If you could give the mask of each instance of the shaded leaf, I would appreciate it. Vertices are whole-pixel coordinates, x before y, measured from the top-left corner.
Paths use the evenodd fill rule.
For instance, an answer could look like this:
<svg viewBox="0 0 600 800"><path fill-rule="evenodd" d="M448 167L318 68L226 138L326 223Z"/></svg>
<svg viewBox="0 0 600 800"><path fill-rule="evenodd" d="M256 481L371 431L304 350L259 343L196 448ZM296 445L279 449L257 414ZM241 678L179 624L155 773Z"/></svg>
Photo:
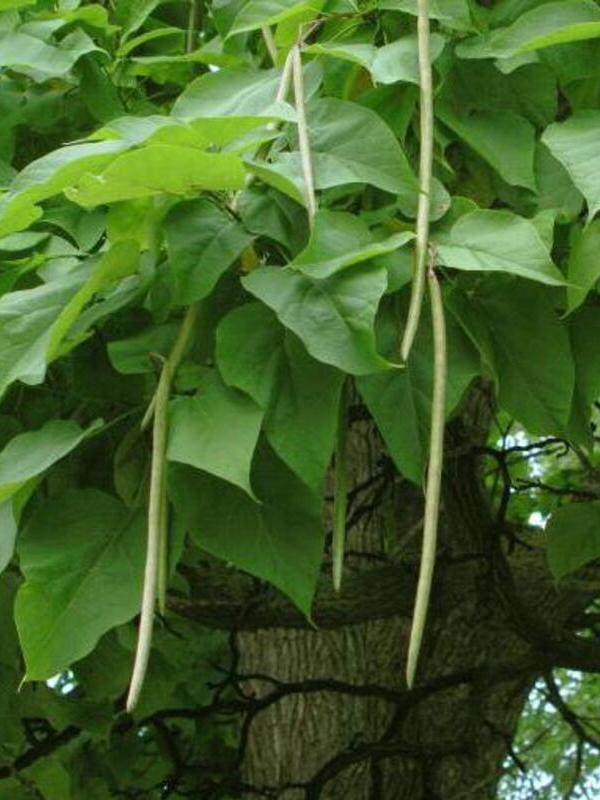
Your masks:
<svg viewBox="0 0 600 800"><path fill-rule="evenodd" d="M560 578L575 571L587 563L600 557L600 502L572 503L558 508L552 515L546 527L548 564L554 576Z"/></svg>
<svg viewBox="0 0 600 800"><path fill-rule="evenodd" d="M247 572L271 583L290 597L300 610L309 615L321 563L323 546L320 500L269 450L263 447L257 455L253 471L252 482L261 503L253 502L245 493L228 483L188 467L174 466L171 472L170 493L177 512L183 519L192 537L199 547Z"/></svg>
<svg viewBox="0 0 600 800"><path fill-rule="evenodd" d="M315 492L321 492L326 471L331 459L337 422L339 396L343 379L343 374L311 358L297 338L282 326L271 311L259 303L252 303L236 309L221 321L217 333L216 359L225 382L249 394L266 412L264 427L269 442L281 459Z"/></svg>
<svg viewBox="0 0 600 800"><path fill-rule="evenodd" d="M169 412L169 436L167 456L170 460L190 465L236 485L253 497L250 481L250 469L253 455L258 439L264 412L254 401L242 393L225 385L215 370L205 370L198 391L193 397L181 397L171 401Z"/></svg>
<svg viewBox="0 0 600 800"><path fill-rule="evenodd" d="M15 617L26 665L26 680L47 680L89 653L106 631L131 619L139 609L144 556L144 518L142 512L132 512L116 499L95 489L69 491L49 499L37 508L20 540L19 548L20 564L26 580L17 594Z"/></svg>
<svg viewBox="0 0 600 800"><path fill-rule="evenodd" d="M311 355L348 373L360 375L392 367L376 352L373 325L378 305L387 285L386 268L370 266L366 269L359 265L341 271L324 280L317 280L289 268L262 267L241 280L247 290L275 311L281 322L299 336Z"/></svg>
<svg viewBox="0 0 600 800"><path fill-rule="evenodd" d="M240 255L253 239L237 221L206 199L200 199L176 205L169 213L164 225L170 269L174 286L174 301L183 304L189 304L204 298L211 292L220 277Z"/></svg>

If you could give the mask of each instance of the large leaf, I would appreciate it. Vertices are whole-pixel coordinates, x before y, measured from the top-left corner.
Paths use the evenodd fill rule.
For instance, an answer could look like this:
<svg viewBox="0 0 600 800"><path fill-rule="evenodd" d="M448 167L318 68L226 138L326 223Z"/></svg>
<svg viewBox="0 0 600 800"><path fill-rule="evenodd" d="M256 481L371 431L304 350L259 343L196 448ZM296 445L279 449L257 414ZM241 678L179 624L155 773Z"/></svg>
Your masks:
<svg viewBox="0 0 600 800"><path fill-rule="evenodd" d="M591 220L600 209L600 111L581 111L563 122L550 125L544 132L542 139L553 155L565 168L571 177L575 185L583 194L588 205L588 215Z"/></svg>
<svg viewBox="0 0 600 800"><path fill-rule="evenodd" d="M182 397L171 401L169 419L169 438L167 455L170 460L188 464L230 482L253 496L250 480L250 470L252 458L258 439L264 412L254 401L237 390L225 386L214 369L203 373L197 394L192 397Z"/></svg>
<svg viewBox="0 0 600 800"><path fill-rule="evenodd" d="M558 2L544 3L522 14L508 27L495 29L488 33L458 45L457 54L463 58L505 58L559 44L593 38L600 36L600 8L591 0L558 0Z"/></svg>
<svg viewBox="0 0 600 800"><path fill-rule="evenodd" d="M221 321L217 333L216 359L221 373L227 383L247 393L266 411L264 427L268 440L281 459L315 492L321 492L325 475L331 459L337 422L339 398L343 377L342 373L311 358L303 346L291 332L285 330L271 311L261 304L251 303L234 310Z"/></svg>
<svg viewBox="0 0 600 800"><path fill-rule="evenodd" d="M415 235L411 232L401 232L382 240L377 241L365 222L359 217L343 212L320 210L315 216L313 228L308 246L289 264L309 276L317 278L327 278L339 270L370 259L393 252L412 240Z"/></svg>
<svg viewBox="0 0 600 800"><path fill-rule="evenodd" d="M458 114L448 108L437 108L437 115L445 124L493 167L507 183L525 187L534 190L535 186L534 167L535 131L531 123L522 117L509 111L477 111L470 114Z"/></svg>
<svg viewBox="0 0 600 800"><path fill-rule="evenodd" d="M144 516L142 512L132 512L112 496L94 489L68 491L51 498L37 508L20 540L19 557L25 581L17 596L15 617L26 665L26 680L46 680L88 654L106 631L131 619L139 609L144 558Z"/></svg>
<svg viewBox="0 0 600 800"><path fill-rule="evenodd" d="M461 270L499 271L516 275L550 285L559 285L565 282L561 273L553 263L547 246L534 222L519 216L509 211L480 209L463 215L452 226L448 232L441 231L435 235L436 248L441 264Z"/></svg>
<svg viewBox="0 0 600 800"><path fill-rule="evenodd" d="M165 232L170 270L173 280L175 303L188 304L202 299L210 293L218 280L251 242L253 237L234 219L205 198L176 205L169 214L165 222Z"/></svg>
<svg viewBox="0 0 600 800"><path fill-rule="evenodd" d="M422 483L428 458L431 413L433 348L430 314L427 308L405 369L397 371L363 377L357 380L357 386L385 441L390 455L401 473L416 483ZM446 320L448 353L447 360L446 415L450 414L459 402L469 384L479 372L479 355L450 316ZM398 345L399 329L398 316L389 307L378 328L379 339L383 352L391 356Z"/></svg>
<svg viewBox="0 0 600 800"><path fill-rule="evenodd" d="M549 566L555 577L560 578L578 569L587 563L600 557L600 501L586 503L572 503L561 507L553 513L546 528L547 542L547 555Z"/></svg>
<svg viewBox="0 0 600 800"><path fill-rule="evenodd" d="M467 30L472 27L469 5L467 0L431 0L428 11L430 18L440 20L445 26L461 30ZM418 4L417 0L379 0L378 6L382 9L388 9L406 12L416 16L418 12Z"/></svg>
<svg viewBox="0 0 600 800"><path fill-rule="evenodd" d="M68 73L79 59L85 54L99 49L89 37L80 29L69 34L56 46L49 44L34 36L18 31L7 33L0 33L0 67L8 67L18 71L25 71L35 79L43 81L51 77L61 77Z"/></svg>
<svg viewBox="0 0 600 800"><path fill-rule="evenodd" d="M475 308L489 330L499 382L499 402L502 408L523 424L530 433L536 435L560 434L564 432L569 418L574 387L575 374L567 327L561 323L555 310L555 294L551 291L525 282L488 280L476 295Z"/></svg>
<svg viewBox="0 0 600 800"><path fill-rule="evenodd" d="M178 98L173 108L172 114L179 119L215 118L230 117L239 118L247 117L286 118L295 121L295 111L286 103L275 103L277 92L281 77L281 70L267 70L231 69L203 75L192 82ZM313 81L312 76L318 77L314 68L310 71L306 69L306 77Z"/></svg>
<svg viewBox="0 0 600 800"><path fill-rule="evenodd" d="M402 81L417 84L419 83L418 52L416 35L402 36L392 43L376 49L370 70L375 83L388 84ZM433 33L430 38L430 59L433 64L441 54L445 44L445 39L439 34Z"/></svg>
<svg viewBox="0 0 600 800"><path fill-rule="evenodd" d="M417 192L417 183L404 152L393 133L380 116L370 109L357 104L332 98L322 98L310 103L307 111L315 185L318 190L354 183L367 183L399 196L401 201L409 205L414 204ZM300 156L298 150L290 153L281 153L272 163L262 162L251 162L249 167L259 170L259 175L265 180L271 180L275 186L302 201L303 195L303 183Z"/></svg>
<svg viewBox="0 0 600 800"><path fill-rule="evenodd" d="M355 265L322 280L314 279L291 268L264 267L254 271L242 280L245 288L264 303L275 311L280 321L302 340L309 353L319 360L354 375L366 374L391 367L376 351L373 326L378 305L387 285L387 275L384 267Z"/></svg>
<svg viewBox="0 0 600 800"><path fill-rule="evenodd" d="M228 483L188 467L176 466L171 470L170 493L176 510L199 547L247 572L271 583L289 596L304 613L309 615L322 557L323 545L320 500L270 451L263 447L257 455L253 473L252 482L261 503L253 502L245 493Z"/></svg>
<svg viewBox="0 0 600 800"><path fill-rule="evenodd" d="M73 185L85 172L101 169L126 148L127 144L121 141L102 141L70 145L54 151L30 163L17 175L6 194L0 201L0 235L22 230L30 225L41 213L36 204L63 191L67 187Z"/></svg>
<svg viewBox="0 0 600 800"><path fill-rule="evenodd" d="M0 503L0 574L4 571L13 557L17 533L18 530L13 508L13 504L10 499Z"/></svg>
<svg viewBox="0 0 600 800"><path fill-rule="evenodd" d="M580 305L600 278L600 220L596 220L584 229L574 228L572 232L571 246L567 271L569 282L567 289L568 311L572 311Z"/></svg>
<svg viewBox="0 0 600 800"><path fill-rule="evenodd" d="M77 447L84 438L97 429L99 425L95 424L86 430L82 430L75 422L66 420L49 420L40 429L19 434L9 441L0 453L0 503L17 492L26 481L42 473Z"/></svg>
<svg viewBox="0 0 600 800"><path fill-rule="evenodd" d="M66 191L67 197L85 207L155 195L164 192L176 195L196 194L200 190L228 190L243 189L245 181L245 171L239 158L232 154L203 152L189 147L162 145L151 145L119 155L101 174L82 176L77 184Z"/></svg>
<svg viewBox="0 0 600 800"><path fill-rule="evenodd" d="M10 293L0 298L0 397L10 384L17 380L33 385L39 383L44 379L49 349L53 335L53 325L68 302L76 293L88 276L88 271L79 270L62 279L31 289Z"/></svg>
<svg viewBox="0 0 600 800"><path fill-rule="evenodd" d="M89 278L71 299L67 303L52 326L52 334L49 344L47 357L50 361L58 354L61 343L79 316L83 309L96 293L105 288L117 280L132 274L138 265L139 251L137 244L130 240L126 240L117 243L95 261Z"/></svg>
<svg viewBox="0 0 600 800"><path fill-rule="evenodd" d="M286 20L311 9L318 9L324 5L325 0L249 0L242 5L230 31L230 35L259 28L262 26L275 24Z"/></svg>

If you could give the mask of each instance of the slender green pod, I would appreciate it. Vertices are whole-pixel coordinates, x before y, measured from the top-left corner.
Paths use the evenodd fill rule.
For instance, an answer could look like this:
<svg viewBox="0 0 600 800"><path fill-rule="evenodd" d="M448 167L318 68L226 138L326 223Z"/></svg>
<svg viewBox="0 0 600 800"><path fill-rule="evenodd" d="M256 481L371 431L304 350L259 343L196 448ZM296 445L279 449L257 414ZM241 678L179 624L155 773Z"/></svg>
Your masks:
<svg viewBox="0 0 600 800"><path fill-rule="evenodd" d="M340 395L335 455L334 499L333 522L332 557L333 586L336 592L340 592L342 581L346 533L347 499L347 455L348 395L347 382L345 382Z"/></svg>
<svg viewBox="0 0 600 800"><path fill-rule="evenodd" d="M432 73L430 53L430 40L428 0L417 0L418 17L417 22L418 58L420 89L420 151L419 174L419 191L417 211L414 268L411 296L407 320L401 345L401 357L407 361L418 328L425 289L427 266L427 256L429 233L429 224L433 155L433 131L434 123Z"/></svg>
<svg viewBox="0 0 600 800"><path fill-rule="evenodd" d="M423 538L420 568L407 660L407 683L409 687L413 685L424 632L431 590L436 552L443 463L444 441L445 403L447 364L446 331L442 296L440 286L434 270L432 257L427 275L430 295L434 350L434 367L429 460L426 481Z"/></svg>
<svg viewBox="0 0 600 800"><path fill-rule="evenodd" d="M173 377L190 341L197 314L197 305L189 307L183 319L176 342L162 369L156 393L153 400L154 406L152 438L152 453L148 509L147 546L138 640L126 706L128 712L132 711L137 704L146 675L152 641L155 609L160 582L162 581L159 605L165 606L167 566L165 562L168 550L166 524L166 450L168 434L168 407Z"/></svg>

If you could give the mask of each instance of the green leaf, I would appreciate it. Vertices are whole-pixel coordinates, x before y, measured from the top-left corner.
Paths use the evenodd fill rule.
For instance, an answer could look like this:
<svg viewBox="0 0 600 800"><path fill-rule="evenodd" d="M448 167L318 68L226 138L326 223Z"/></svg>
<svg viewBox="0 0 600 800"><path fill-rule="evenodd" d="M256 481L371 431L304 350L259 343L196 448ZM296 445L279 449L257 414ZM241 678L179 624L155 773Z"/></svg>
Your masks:
<svg viewBox="0 0 600 800"><path fill-rule="evenodd" d="M542 140L554 156L565 168L576 186L585 197L588 207L588 218L592 219L600 209L600 111L581 111L565 121L551 125L543 132Z"/></svg>
<svg viewBox="0 0 600 800"><path fill-rule="evenodd" d="M26 228L42 214L35 204L55 195L72 185L86 172L102 168L128 145L118 141L104 141L70 145L54 151L28 164L16 177L9 190L0 201L0 236Z"/></svg>
<svg viewBox="0 0 600 800"><path fill-rule="evenodd" d="M255 503L243 492L230 484L188 467L175 466L170 472L170 493L177 513L181 515L193 539L199 547L247 572L271 583L290 597L300 610L309 616L323 553L323 537L320 500L267 448L261 446L253 469L252 482L261 503Z"/></svg>
<svg viewBox="0 0 600 800"><path fill-rule="evenodd" d="M497 28L486 34L459 44L456 50L458 56L462 58L508 58L520 54L559 44L593 38L600 36L600 8L591 0L559 0L558 2L544 3L518 16L512 24L505 28Z"/></svg>
<svg viewBox="0 0 600 800"><path fill-rule="evenodd" d="M586 503L572 503L558 508L552 515L546 527L548 563L551 571L557 579L575 571L587 563L600 557L600 501Z"/></svg>
<svg viewBox="0 0 600 800"><path fill-rule="evenodd" d="M376 50L370 71L374 81L383 84L390 84L400 81L419 84L418 53L416 35L402 36L395 41ZM444 37L434 32L430 38L430 59L433 64L441 54L445 44Z"/></svg>
<svg viewBox="0 0 600 800"><path fill-rule="evenodd" d="M404 152L392 131L374 111L358 104L332 98L322 98L309 104L307 110L312 158L316 189L325 189L355 183L366 183L399 196L401 201L408 204L414 204L417 191L417 183ZM252 162L248 165L254 170L260 168L260 176L266 180L271 175L278 175L287 182L276 187L303 201L303 185L301 165L299 152L280 153L271 163Z"/></svg>
<svg viewBox="0 0 600 800"><path fill-rule="evenodd" d="M315 216L313 229L308 246L289 264L308 276L321 279L330 277L339 270L395 251L413 239L415 234L406 231L395 234L378 242L364 221L359 217L343 212L320 210Z"/></svg>
<svg viewBox="0 0 600 800"><path fill-rule="evenodd" d="M20 540L19 548L20 564L25 580L17 595L15 617L26 665L26 680L46 680L65 669L74 662L88 654L106 631L131 619L139 609L144 558L144 518L142 512L132 512L116 499L95 489L71 490L51 498L37 508Z"/></svg>
<svg viewBox="0 0 600 800"><path fill-rule="evenodd" d="M139 249L136 243L131 240L127 240L116 244L98 258L97 262L93 267L89 278L71 299L67 303L52 326L52 335L48 346L47 359L51 360L58 355L61 343L79 316L85 306L93 297L96 293L105 288L117 280L125 277L136 270L139 258Z"/></svg>
<svg viewBox="0 0 600 800"><path fill-rule="evenodd" d="M164 192L177 195L195 194L202 190L228 190L243 189L245 182L245 171L239 158L231 154L202 152L188 147L161 145L150 145L144 148L119 155L102 173L95 175L84 175L75 186L65 191L69 199L85 207L149 196Z"/></svg>
<svg viewBox="0 0 600 800"><path fill-rule="evenodd" d="M397 371L362 377L357 380L357 386L384 439L390 455L400 472L415 483L422 483L428 458L431 414L433 347L430 313L427 306L405 369ZM472 380L480 372L478 354L453 319L447 315L447 362L446 417L452 413ZM389 306L378 327L379 340L382 351L391 356L398 347L399 326L397 315Z"/></svg>
<svg viewBox="0 0 600 800"><path fill-rule="evenodd" d="M430 19L436 19L441 21L445 26L460 30L468 30L472 28L471 17L469 7L467 0L430 0L428 12ZM379 8L406 12L416 16L417 14L417 0L379 0L378 4Z"/></svg>
<svg viewBox="0 0 600 800"><path fill-rule="evenodd" d="M266 411L264 429L269 442L280 458L313 490L318 493L322 491L326 471L330 463L334 444L340 391L343 379L342 373L312 359L295 336L283 328L271 311L259 303L251 303L233 310L221 322L217 331L216 360L225 382L247 393Z"/></svg>
<svg viewBox="0 0 600 800"><path fill-rule="evenodd" d="M434 236L440 263L460 270L497 271L509 273L550 285L560 285L565 283L563 275L552 262L549 251L533 221L521 217L509 211L480 209L461 216L452 226L449 232L441 231Z"/></svg>
<svg viewBox="0 0 600 800"><path fill-rule="evenodd" d="M5 570L13 557L17 533L17 523L15 519L12 500L8 500L0 503L0 574Z"/></svg>
<svg viewBox="0 0 600 800"><path fill-rule="evenodd" d="M551 291L525 282L488 280L476 295L475 306L487 326L492 342L499 383L499 405L520 422L533 435L563 434L569 418L574 387L575 374L567 327L561 323L555 311L555 294Z"/></svg>
<svg viewBox="0 0 600 800"><path fill-rule="evenodd" d="M88 273L84 270L78 270L61 280L53 281L35 288L9 293L0 298L0 397L4 393L10 384L17 380L33 385L43 382L45 375L48 351L53 333L53 325L65 306L86 280Z"/></svg>
<svg viewBox="0 0 600 800"><path fill-rule="evenodd" d="M230 69L203 75L192 82L179 97L173 107L172 113L175 118L186 120L203 118L244 117L261 117L269 119L287 119L293 121L297 118L294 109L286 103L274 103L281 77L281 70ZM305 79L312 75L316 78L317 74L314 67L309 72L309 68L305 68ZM313 82L314 78L309 80L308 89Z"/></svg>
<svg viewBox="0 0 600 800"><path fill-rule="evenodd" d="M35 80L44 81L51 77L61 77L68 73L79 59L87 53L100 50L88 36L81 30L76 30L69 34L56 46L48 44L38 38L19 31L7 33L0 33L0 67L8 67L16 71L27 71Z"/></svg>
<svg viewBox="0 0 600 800"><path fill-rule="evenodd" d="M567 289L568 312L571 312L580 305L600 278L600 220L594 220L590 225L583 229L576 227L572 229L570 250L567 271L569 282Z"/></svg>
<svg viewBox="0 0 600 800"><path fill-rule="evenodd" d="M535 167L537 190L537 207L539 211L549 209L557 212L557 221L564 223L572 222L580 213L583 205L583 197L578 189L574 185L568 173L562 164L553 156L545 145L539 143L536 152Z"/></svg>
<svg viewBox="0 0 600 800"><path fill-rule="evenodd" d="M155 371L156 365L152 358L157 355L166 359L176 339L179 326L174 321L147 328L128 338L109 342L107 348L108 355L113 368L122 374L129 375L151 373Z"/></svg>
<svg viewBox="0 0 600 800"><path fill-rule="evenodd" d="M272 25L302 14L307 10L318 9L324 4L324 0L249 0L242 5L233 23L229 36L246 31L254 30L266 25Z"/></svg>
<svg viewBox="0 0 600 800"><path fill-rule="evenodd" d="M174 286L174 302L188 304L202 299L210 293L223 273L236 261L253 239L236 220L206 199L200 199L176 205L169 213L164 226L170 269Z"/></svg>
<svg viewBox="0 0 600 800"><path fill-rule="evenodd" d="M49 420L40 429L19 434L9 441L0 453L0 503L13 495L30 479L38 476L77 447L85 438L98 429L100 422L95 423L84 431L74 422L66 420Z"/></svg>
<svg viewBox="0 0 600 800"><path fill-rule="evenodd" d="M289 268L264 267L256 270L241 280L247 290L275 311L282 324L294 332L303 342L310 354L318 360L355 375L366 374L394 366L377 354L373 326L378 305L387 285L387 274L385 268L371 265L367 268L358 265L344 269L328 278L317 280Z"/></svg>
<svg viewBox="0 0 600 800"><path fill-rule="evenodd" d="M437 117L494 168L507 183L535 190L534 162L535 142L535 131L531 123L522 117L509 111L477 111L467 115L455 113L450 107L436 108Z"/></svg>
<svg viewBox="0 0 600 800"><path fill-rule="evenodd" d="M253 455L258 439L264 412L255 402L237 390L226 387L215 370L207 370L203 375L198 392L195 396L178 398L170 402L169 423L169 438L167 456L170 460L190 465L236 485L254 497L250 481L250 469Z"/></svg>

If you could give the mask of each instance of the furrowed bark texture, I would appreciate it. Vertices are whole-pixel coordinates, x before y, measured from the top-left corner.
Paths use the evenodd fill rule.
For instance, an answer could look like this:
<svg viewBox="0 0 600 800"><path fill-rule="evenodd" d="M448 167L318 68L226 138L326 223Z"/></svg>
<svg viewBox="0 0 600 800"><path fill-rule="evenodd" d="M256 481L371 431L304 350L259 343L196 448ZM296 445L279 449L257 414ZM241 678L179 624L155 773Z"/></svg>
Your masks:
<svg viewBox="0 0 600 800"><path fill-rule="evenodd" d="M558 588L546 570L542 548L517 546L507 556L507 525L494 519L480 488L481 458L477 451L485 436L487 421L478 411L487 401L484 392L476 392L467 414L449 425L444 480L443 512L433 596L415 688L408 690L405 683L406 653L417 572L423 508L421 491L395 474L369 421L354 422L349 439L349 530L343 590L338 598L331 589L331 574L324 574L315 605L316 631L293 608L269 589L257 593L256 583L247 577L224 579L212 566L204 576L187 576L198 582L191 600L172 599L176 610L207 623L237 630L239 687L247 697L259 702L278 690L281 696L247 717L242 727L241 781L247 796L362 800L447 800L493 798L522 708L535 678L554 664L600 670L600 652L573 636L569 623L599 591L594 571ZM220 586L220 604L214 602Z"/></svg>

